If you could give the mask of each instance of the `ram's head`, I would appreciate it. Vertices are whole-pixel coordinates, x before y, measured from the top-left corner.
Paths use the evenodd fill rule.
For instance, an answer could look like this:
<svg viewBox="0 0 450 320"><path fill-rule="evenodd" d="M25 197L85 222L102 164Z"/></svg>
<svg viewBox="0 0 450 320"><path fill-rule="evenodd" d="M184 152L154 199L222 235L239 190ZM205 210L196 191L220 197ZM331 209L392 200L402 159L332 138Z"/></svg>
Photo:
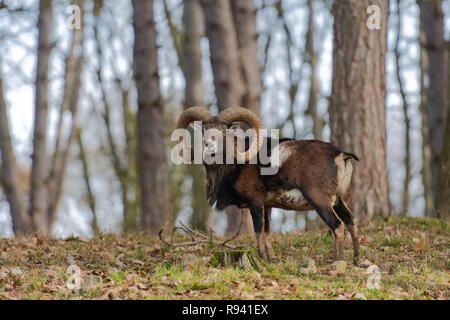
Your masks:
<svg viewBox="0 0 450 320"><path fill-rule="evenodd" d="M232 145L233 157L240 163L247 162L257 155L263 143L262 125L258 116L248 109L237 107L228 108L224 110L216 116L213 115L202 107L191 107L183 112L180 116L177 125L177 129L182 129L195 128L194 121L201 121L202 139L202 150L206 153L212 156L220 153L225 155ZM250 137L250 145L246 149L245 142L245 137ZM252 128L252 131L247 130Z"/></svg>

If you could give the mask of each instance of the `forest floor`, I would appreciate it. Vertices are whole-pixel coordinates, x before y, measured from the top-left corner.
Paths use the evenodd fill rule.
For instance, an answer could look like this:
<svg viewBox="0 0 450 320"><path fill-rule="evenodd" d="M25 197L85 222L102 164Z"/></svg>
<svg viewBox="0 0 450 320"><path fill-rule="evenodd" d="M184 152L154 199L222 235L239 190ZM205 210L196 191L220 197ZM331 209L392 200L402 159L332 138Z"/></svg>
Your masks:
<svg viewBox="0 0 450 320"><path fill-rule="evenodd" d="M381 274L371 276L380 279L378 288L367 287L368 269L352 266L351 240L346 241L345 257L348 264L343 271L344 264L338 267L332 264L333 237L325 231L296 232L288 235L274 234L271 239L279 262L262 265L260 270L243 270L236 267L218 268L214 266L213 253L223 249L212 243L170 249L159 240L142 234L131 236L102 235L91 239L74 238L59 240L32 236L9 239L0 239L0 299L450 299L450 224L434 219L390 218L361 229L364 235L361 248L362 260L366 259L380 268ZM253 238L233 240L233 245L253 246ZM304 269L302 263L313 258L316 268ZM180 235L173 240L177 242L191 240ZM81 282L76 282L76 274L70 272L78 268ZM69 289L67 284L80 284L81 289Z"/></svg>

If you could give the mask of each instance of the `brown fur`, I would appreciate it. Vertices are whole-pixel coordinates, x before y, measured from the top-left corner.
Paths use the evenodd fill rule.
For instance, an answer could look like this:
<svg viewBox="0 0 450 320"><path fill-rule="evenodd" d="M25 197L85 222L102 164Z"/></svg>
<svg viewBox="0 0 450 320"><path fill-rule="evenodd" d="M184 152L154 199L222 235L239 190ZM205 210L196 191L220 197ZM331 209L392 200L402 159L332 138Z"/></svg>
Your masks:
<svg viewBox="0 0 450 320"><path fill-rule="evenodd" d="M314 208L320 216L332 230L335 237L335 244L334 255L336 260L343 260L344 224L348 226L353 241L354 253L354 263L359 264L359 240L356 223L349 208L349 201L352 170L351 158L357 160L356 156L341 151L332 144L317 140L284 141L280 146L287 149L287 155L278 171L275 175L268 176L260 175L261 166L257 164L225 165L205 165L208 179L207 194L211 204L216 203L220 210L229 205L236 205L241 208L249 208L252 216L254 229L257 240L259 253L264 259L271 260L273 256L273 250L269 239L270 229L270 217L271 207L290 209L296 206L295 199L291 200L295 204L285 203L281 200L275 201L274 199L283 199L283 193L292 190L299 190L309 205L304 206L304 200L298 202L303 204L296 210L307 210ZM224 126L214 117L204 124L205 129L213 127L222 130ZM275 193L271 199L267 201L269 192Z"/></svg>

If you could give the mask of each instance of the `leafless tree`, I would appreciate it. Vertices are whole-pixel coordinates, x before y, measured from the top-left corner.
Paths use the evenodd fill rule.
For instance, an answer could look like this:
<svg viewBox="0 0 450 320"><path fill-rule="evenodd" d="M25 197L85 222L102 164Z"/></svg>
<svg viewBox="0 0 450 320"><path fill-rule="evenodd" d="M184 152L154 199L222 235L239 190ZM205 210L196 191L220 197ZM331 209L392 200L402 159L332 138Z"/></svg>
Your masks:
<svg viewBox="0 0 450 320"><path fill-rule="evenodd" d="M401 75L401 68L400 64L401 54L399 47L400 42L401 38L400 35L401 31L402 13L401 7L403 3L399 0L397 2L397 24L395 46L394 51L396 70L396 79L398 84L402 107L404 121L405 127L405 155L404 159L405 175L403 186L402 201L402 207L401 211L403 216L407 216L408 212L410 195L409 186L411 180L410 137L410 120L408 114L408 110L409 106L406 98L406 94L403 81Z"/></svg>
<svg viewBox="0 0 450 320"><path fill-rule="evenodd" d="M232 106L239 106L248 107L255 112L259 113L261 92L262 88L260 69L257 58L256 8L252 0L236 1L220 0L214 1L201 0L205 18L206 34L209 42L211 62L214 76L214 85L219 111ZM226 209L228 224L226 233L233 235L240 225L239 210L233 206ZM252 232L250 217L247 211L241 233L248 234Z"/></svg>
<svg viewBox="0 0 450 320"><path fill-rule="evenodd" d="M147 1L133 0L133 25L135 32L134 55L134 74L138 95L138 166L142 196L141 201L141 229L156 233L166 224L169 212L168 166L166 161L164 105L160 93L157 55L156 32L153 14L153 0Z"/></svg>
<svg viewBox="0 0 450 320"><path fill-rule="evenodd" d="M386 101L385 71L386 35L388 12L388 0L368 1L338 1L334 3L333 10L335 19L334 24L333 76L331 104L329 109L330 117L331 141L344 150L349 150L359 156L361 162L356 166L353 178L353 189L352 200L353 212L362 220L367 220L378 214L383 217L389 216L391 212L388 189L388 180L386 160L386 136L385 115ZM381 28L372 30L366 29L366 8L373 3L381 9Z"/></svg>
<svg viewBox="0 0 450 320"><path fill-rule="evenodd" d="M128 79L123 79L116 68L107 62L104 49L108 49L109 41L107 44L101 41L101 10L104 6L103 1L96 1L94 8L95 20L93 26L98 63L95 73L99 88L100 95L103 108L101 112L104 125L106 129L106 143L115 176L119 183L121 196L123 207L123 228L125 232L132 233L138 231L138 227L140 195L140 189L137 174L137 121L135 112L132 111L129 101L129 94L130 88L124 84ZM113 122L114 105L121 105L121 115L122 121L119 125L123 131L125 136L124 143L119 143L121 142L114 134L117 123ZM119 101L115 98L114 104L111 103L112 99L107 88L107 79L104 78L103 73L108 66L112 68L114 85L114 91L119 93L120 97ZM103 28L109 31L108 39L114 37L113 27L107 24ZM117 58L115 50L109 47L112 57ZM130 61L128 66L132 67L132 61Z"/></svg>
<svg viewBox="0 0 450 320"><path fill-rule="evenodd" d="M318 112L318 99L319 93L318 82L316 74L317 70L318 55L314 47L314 17L313 2L312 0L308 0L307 4L309 12L308 27L306 42L306 48L305 61L309 63L310 67L310 86L308 102L308 107L305 113L310 115L312 119L313 123L313 130L314 138L321 140L322 138L322 132L324 125L324 121Z"/></svg>
<svg viewBox="0 0 450 320"><path fill-rule="evenodd" d="M33 146L31 184L31 205L30 212L36 228L39 233L49 234L49 224L47 211L48 207L48 202L47 185L49 157L46 150L47 140L48 104L49 63L51 48L51 40L53 13L52 10L52 1L48 0L41 0L38 22L38 29L39 33L38 42L38 51L36 81L35 98L35 114L33 140Z"/></svg>
<svg viewBox="0 0 450 320"><path fill-rule="evenodd" d="M204 21L203 12L199 0L189 0L184 2L183 21L184 30L183 31L183 52L182 69L186 82L184 107L201 106L205 105L205 87L202 78L202 66L201 39L204 33ZM211 209L206 199L205 173L202 165L190 165L186 167L188 175L192 177L192 191L191 200L193 211L191 219L191 224L194 228L205 231L208 231L208 223Z"/></svg>
<svg viewBox="0 0 450 320"><path fill-rule="evenodd" d="M24 199L23 190L21 190L19 181L20 177L13 149L10 133L10 129L7 112L7 107L3 92L2 78L0 74L0 143L1 165L0 175L2 186L9 204L13 225L13 231L16 233L27 233L31 231L32 227L30 219L24 208Z"/></svg>
<svg viewBox="0 0 450 320"><path fill-rule="evenodd" d="M446 131L444 141L444 145L440 161L440 165L436 193L436 216L443 219L448 221L450 214L450 144L450 116L447 114L447 118ZM450 63L447 63L447 93L450 92ZM450 60L450 41L447 41L447 45L448 61ZM447 105L449 111L450 109L450 97L447 95Z"/></svg>
<svg viewBox="0 0 450 320"><path fill-rule="evenodd" d="M204 21L203 12L199 0L188 0L183 2L183 29L181 30L177 27L173 21L171 11L168 6L167 1L163 1L166 16L178 60L178 65L182 71L185 79L184 109L194 106L205 106L205 86L202 79L202 63L201 40L204 34ZM189 190L193 212L190 219L190 223L192 227L207 232L209 228L211 208L206 198L206 179L204 169L202 165L192 164L183 168L187 177L192 178L192 188ZM172 188L172 202L179 202L174 196L179 196L179 191ZM175 169L171 169L171 174L176 176ZM176 206L179 204L172 203Z"/></svg>
<svg viewBox="0 0 450 320"><path fill-rule="evenodd" d="M442 5L442 1L419 1L421 26L424 33L424 43L422 44L424 49L424 70L426 73L429 81L422 83L425 85L426 97L426 116L428 124L428 137L431 154L430 163L430 175L431 193L435 199L437 190L436 188L439 172L439 164L444 142L444 138L447 114L447 78L446 73L441 70L447 70L448 59L447 46L444 37L444 29ZM428 215L434 215L433 212L427 212Z"/></svg>

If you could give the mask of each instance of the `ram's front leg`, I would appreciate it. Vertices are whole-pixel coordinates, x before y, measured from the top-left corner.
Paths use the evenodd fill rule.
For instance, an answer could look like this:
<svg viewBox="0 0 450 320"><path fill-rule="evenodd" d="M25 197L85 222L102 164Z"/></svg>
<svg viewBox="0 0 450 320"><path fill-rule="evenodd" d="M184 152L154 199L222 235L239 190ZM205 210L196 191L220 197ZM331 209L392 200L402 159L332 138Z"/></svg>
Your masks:
<svg viewBox="0 0 450 320"><path fill-rule="evenodd" d="M271 207L264 207L264 239L268 261L272 262L275 261L275 255L272 246L270 238L270 234L271 230L270 231L271 215Z"/></svg>
<svg viewBox="0 0 450 320"><path fill-rule="evenodd" d="M254 230L257 242L258 253L261 258L268 261L268 257L267 257L265 244L264 237L264 208L262 204L252 203L250 207L250 210L252 218Z"/></svg>

